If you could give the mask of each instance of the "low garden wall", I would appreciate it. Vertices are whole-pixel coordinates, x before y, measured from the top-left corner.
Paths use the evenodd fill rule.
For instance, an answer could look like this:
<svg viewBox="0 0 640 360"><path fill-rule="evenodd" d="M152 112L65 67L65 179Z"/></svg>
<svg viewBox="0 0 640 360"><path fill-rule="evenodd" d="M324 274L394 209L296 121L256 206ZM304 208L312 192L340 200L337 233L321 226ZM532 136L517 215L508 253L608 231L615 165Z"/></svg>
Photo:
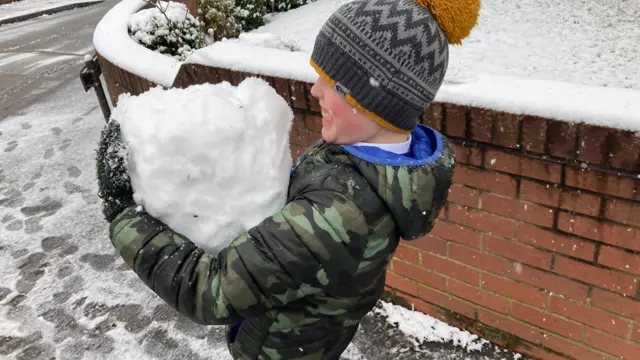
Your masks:
<svg viewBox="0 0 640 360"><path fill-rule="evenodd" d="M402 243L388 271L386 297L476 333L499 344L541 359L637 359L640 355L640 178L640 133L445 103L434 103L423 116L422 122L440 131L451 139L455 148L457 164L448 202L431 234L416 241ZM292 153L295 158L320 137L321 119L318 102L310 95L310 83L259 75L268 81L291 106L295 115L291 136ZM253 74L194 64L182 64L172 86L180 87L209 82L228 81L235 85ZM99 57L113 106L121 93L139 94L156 85Z"/></svg>

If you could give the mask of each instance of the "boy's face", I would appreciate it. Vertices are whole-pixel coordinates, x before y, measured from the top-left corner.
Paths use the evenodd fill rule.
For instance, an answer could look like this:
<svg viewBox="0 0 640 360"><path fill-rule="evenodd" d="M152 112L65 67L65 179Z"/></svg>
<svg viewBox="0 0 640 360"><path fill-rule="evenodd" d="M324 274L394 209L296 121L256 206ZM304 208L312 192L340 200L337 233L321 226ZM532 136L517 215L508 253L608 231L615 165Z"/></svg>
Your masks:
<svg viewBox="0 0 640 360"><path fill-rule="evenodd" d="M346 145L367 141L380 133L383 129L383 127L353 107L336 91L326 82L319 77L311 89L311 94L318 99L322 110L322 136L325 142Z"/></svg>

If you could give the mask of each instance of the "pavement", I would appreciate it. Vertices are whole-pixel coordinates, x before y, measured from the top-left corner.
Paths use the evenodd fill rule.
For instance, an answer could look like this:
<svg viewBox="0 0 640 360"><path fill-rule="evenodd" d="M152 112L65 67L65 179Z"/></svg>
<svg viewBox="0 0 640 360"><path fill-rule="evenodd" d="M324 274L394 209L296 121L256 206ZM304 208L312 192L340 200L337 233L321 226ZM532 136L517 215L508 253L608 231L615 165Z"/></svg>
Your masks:
<svg viewBox="0 0 640 360"><path fill-rule="evenodd" d="M223 328L198 326L169 308L140 281L115 254L107 236L108 224L103 220L95 173L95 150L104 121L93 90L85 93L77 77L84 53L91 48L91 34L98 20L115 1L0 27L0 83L10 85L0 89L0 105L3 112L0 117L0 292L0 358L21 360L130 359L204 359L231 360L225 345ZM409 336L388 321L383 314L372 312L363 319L359 332L341 360L461 360L516 359L517 355L490 345L481 352L469 352L450 343L424 343Z"/></svg>
<svg viewBox="0 0 640 360"><path fill-rule="evenodd" d="M0 26L7 24L28 20L37 17L54 14L60 12L88 6L102 2L104 0L21 0L5 4L0 6Z"/></svg>
<svg viewBox="0 0 640 360"><path fill-rule="evenodd" d="M40 17L12 24L0 26L0 85L0 120L35 101L42 95L71 79L78 78L85 54L93 52L92 38L94 29L98 22L118 0L108 0L92 6L71 10L44 17ZM9 5L0 5L0 11L3 7Z"/></svg>

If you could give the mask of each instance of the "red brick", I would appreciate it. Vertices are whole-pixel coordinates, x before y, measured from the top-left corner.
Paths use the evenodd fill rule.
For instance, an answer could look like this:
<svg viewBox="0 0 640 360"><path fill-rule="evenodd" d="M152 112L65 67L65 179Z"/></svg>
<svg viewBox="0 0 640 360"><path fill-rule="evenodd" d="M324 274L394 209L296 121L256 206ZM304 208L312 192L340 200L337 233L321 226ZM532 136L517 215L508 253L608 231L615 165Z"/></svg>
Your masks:
<svg viewBox="0 0 640 360"><path fill-rule="evenodd" d="M402 243L397 247L395 253L395 257L402 260L413 263L413 264L420 265L420 257L419 252L416 248L410 247Z"/></svg>
<svg viewBox="0 0 640 360"><path fill-rule="evenodd" d="M599 349L614 355L618 356L622 359L630 360L634 360L638 359L638 354L640 354L640 344L636 344L614 337L608 335L608 334L588 328L585 329L585 343Z"/></svg>
<svg viewBox="0 0 640 360"><path fill-rule="evenodd" d="M558 234L551 231L544 230L532 225L522 223L519 225L518 236L519 241L525 243L550 250L554 252L560 253L590 261L594 261L595 248L595 244L572 237Z"/></svg>
<svg viewBox="0 0 640 360"><path fill-rule="evenodd" d="M519 124L523 116L501 112L495 112L495 126L494 143L501 146L513 148L519 148L518 144Z"/></svg>
<svg viewBox="0 0 640 360"><path fill-rule="evenodd" d="M306 84L303 82L292 80L290 84L291 84L291 98L294 108L307 109L308 107L305 90Z"/></svg>
<svg viewBox="0 0 640 360"><path fill-rule="evenodd" d="M637 281L632 276L609 270L602 269L566 258L557 256L555 262L554 271L560 274L591 284L623 294L632 296L636 294L637 288Z"/></svg>
<svg viewBox="0 0 640 360"><path fill-rule="evenodd" d="M448 103L444 105L446 124L446 134L452 137L466 138L466 116L467 108L463 106Z"/></svg>
<svg viewBox="0 0 640 360"><path fill-rule="evenodd" d="M612 360L608 357L602 356L578 343L569 341L564 338L548 333L503 316L491 312L483 309L478 309L478 318L481 322L493 327L514 335L535 344L540 345L559 352L576 359L587 359L591 360L596 359L601 359Z"/></svg>
<svg viewBox="0 0 640 360"><path fill-rule="evenodd" d="M567 318L607 332L621 337L625 337L629 329L629 321L610 315L602 311L557 297L551 297L549 311Z"/></svg>
<svg viewBox="0 0 640 360"><path fill-rule="evenodd" d="M418 288L419 297L428 302L453 311L457 313L474 319L476 315L476 307L450 295L422 286Z"/></svg>
<svg viewBox="0 0 640 360"><path fill-rule="evenodd" d="M550 269L551 265L551 254L514 241L505 240L488 235L483 235L483 242L484 250L514 260L540 268L546 269Z"/></svg>
<svg viewBox="0 0 640 360"><path fill-rule="evenodd" d="M280 78L274 78L275 87L276 91L285 101L290 107L291 105L291 101L290 82L288 79Z"/></svg>
<svg viewBox="0 0 640 360"><path fill-rule="evenodd" d="M447 256L447 241L427 235L418 239L413 240L409 242L410 245L432 253L443 256Z"/></svg>
<svg viewBox="0 0 640 360"><path fill-rule="evenodd" d="M611 142L610 157L609 162L611 166L633 172L640 170L640 137L636 132L616 130L611 135L612 140Z"/></svg>
<svg viewBox="0 0 640 360"><path fill-rule="evenodd" d="M600 214L601 198L585 192L559 188L559 187L548 184L542 184L522 179L520 189L520 199L530 201L581 213L593 216L597 216Z"/></svg>
<svg viewBox="0 0 640 360"><path fill-rule="evenodd" d="M571 358L579 360L585 359L594 360L619 360L607 355L596 351L588 347L583 344L570 341L565 338L550 334L544 336L540 344L548 348L559 352L565 354Z"/></svg>
<svg viewBox="0 0 640 360"><path fill-rule="evenodd" d="M576 155L576 145L578 128L577 124L560 121L554 121L549 122L548 126L549 128L548 133L549 153L551 155L563 158L571 159L575 159Z"/></svg>
<svg viewBox="0 0 640 360"><path fill-rule="evenodd" d="M480 194L479 190L474 189L455 184L450 187L448 197L448 201L451 202L458 203L476 208L479 208L479 202Z"/></svg>
<svg viewBox="0 0 640 360"><path fill-rule="evenodd" d="M436 222L436 223L430 234L448 240L464 244L476 248L480 249L480 242L481 234L473 229L465 227L455 224L440 220Z"/></svg>
<svg viewBox="0 0 640 360"><path fill-rule="evenodd" d="M634 323L634 326L632 332L631 339L636 342L639 343L640 343L640 323Z"/></svg>
<svg viewBox="0 0 640 360"><path fill-rule="evenodd" d="M452 243L449 250L451 258L457 261L476 268L489 272L505 276L511 273L513 269L511 262L493 255L483 253L465 246Z"/></svg>
<svg viewBox="0 0 640 360"><path fill-rule="evenodd" d="M458 144L452 144L453 149L455 153L456 159L456 163L460 163L473 165L478 166L482 166L483 158L483 150L479 148L469 147L464 147Z"/></svg>
<svg viewBox="0 0 640 360"><path fill-rule="evenodd" d="M540 153L545 153L545 145L547 141L547 134L548 120L542 118L530 116L525 116L522 118L523 128L523 146L524 150Z"/></svg>
<svg viewBox="0 0 640 360"><path fill-rule="evenodd" d="M608 199L606 205L605 217L611 220L619 222L626 224L640 227L640 204L618 199Z"/></svg>
<svg viewBox="0 0 640 360"><path fill-rule="evenodd" d="M418 296L418 284L406 278L400 276L392 272L388 271L386 273L386 280L385 284L393 288L412 295Z"/></svg>
<svg viewBox="0 0 640 360"><path fill-rule="evenodd" d="M408 304L412 306L414 311L417 311L428 315L438 319L445 322L447 321L446 315L444 317L442 308L434 306L415 297L403 294L399 296L403 298L408 302Z"/></svg>
<svg viewBox="0 0 640 360"><path fill-rule="evenodd" d="M507 313L509 309L509 302L506 298L494 295L479 288L471 286L455 280L449 280L448 289L451 294L455 295L467 300L488 308L503 313Z"/></svg>
<svg viewBox="0 0 640 360"><path fill-rule="evenodd" d="M613 268L629 273L640 275L640 254L629 253L619 249L607 246L602 246L598 258L598 263Z"/></svg>
<svg viewBox="0 0 640 360"><path fill-rule="evenodd" d="M471 119L470 123L470 127L471 137L474 140L491 143L492 142L493 124L493 115L495 111L472 107L469 112Z"/></svg>
<svg viewBox="0 0 640 360"><path fill-rule="evenodd" d="M322 116L308 115L306 115L305 118L306 127L311 130L313 131L320 132L322 131Z"/></svg>
<svg viewBox="0 0 640 360"><path fill-rule="evenodd" d="M584 124L579 125L578 159L586 162L604 165L607 160L607 145L610 129L602 127Z"/></svg>
<svg viewBox="0 0 640 360"><path fill-rule="evenodd" d="M629 297L622 296L606 291L598 289L593 289L591 294L592 304L597 307L635 320L640 322L640 300L635 300Z"/></svg>
<svg viewBox="0 0 640 360"><path fill-rule="evenodd" d="M481 282L483 288L508 297L540 308L545 308L547 303L547 295L543 292L526 285L502 278L486 274L485 274Z"/></svg>
<svg viewBox="0 0 640 360"><path fill-rule="evenodd" d="M459 264L447 259L438 257L427 253L422 253L422 266L425 268L447 276L455 278L469 283L475 285L479 284L479 272L471 268Z"/></svg>
<svg viewBox="0 0 640 360"><path fill-rule="evenodd" d="M601 172L593 169L585 169L574 167L566 166L565 171L566 175L565 180L566 185L579 188L612 195L633 200L640 200L640 179L627 176L610 173Z"/></svg>
<svg viewBox="0 0 640 360"><path fill-rule="evenodd" d="M583 332L583 326L578 324L528 306L523 305L517 302L512 302L511 315L528 323L574 340L581 340Z"/></svg>
<svg viewBox="0 0 640 360"><path fill-rule="evenodd" d="M438 289L445 290L446 288L446 279L438 274L410 264L399 261L393 261L393 271L397 274L404 277L414 280L421 284L427 285Z"/></svg>
<svg viewBox="0 0 640 360"><path fill-rule="evenodd" d="M640 228L620 225L612 223L597 221L593 219L566 213L559 213L558 229L569 233L599 241L613 245L637 251L640 251Z"/></svg>
<svg viewBox="0 0 640 360"><path fill-rule="evenodd" d="M493 192L513 197L516 197L517 181L515 178L508 175L465 167L463 166L458 166L454 171L453 181L456 183L482 189L489 190Z"/></svg>
<svg viewBox="0 0 640 360"><path fill-rule="evenodd" d="M513 279L527 283L539 288L549 290L550 292L560 294L564 296L586 302L588 293L588 286L566 279L554 274L542 271L526 266L520 266L511 274Z"/></svg>
<svg viewBox="0 0 640 360"><path fill-rule="evenodd" d="M486 193L481 196L482 202L482 209L486 211L508 217L519 219L523 221L532 223L552 228L554 219L554 211L545 207L530 203L525 203L519 200L501 196L490 193Z"/></svg>
<svg viewBox="0 0 640 360"><path fill-rule="evenodd" d="M442 127L442 121L444 116L443 105L439 103L432 103L426 110L423 114L422 119L422 123L438 131L440 131Z"/></svg>
<svg viewBox="0 0 640 360"><path fill-rule="evenodd" d="M459 224L467 226L504 237L513 237L517 226L513 220L473 210L462 206L450 204L449 207L449 220Z"/></svg>
<svg viewBox="0 0 640 360"><path fill-rule="evenodd" d="M540 331L529 326L500 315L494 313L483 309L478 309L478 320L483 323L494 328L496 328L516 336L534 343L538 343L541 337L542 337Z"/></svg>
<svg viewBox="0 0 640 360"><path fill-rule="evenodd" d="M493 150L488 150L485 155L485 166L488 168L519 175L555 183L560 183L561 179L562 165L536 159L529 158L519 155Z"/></svg>

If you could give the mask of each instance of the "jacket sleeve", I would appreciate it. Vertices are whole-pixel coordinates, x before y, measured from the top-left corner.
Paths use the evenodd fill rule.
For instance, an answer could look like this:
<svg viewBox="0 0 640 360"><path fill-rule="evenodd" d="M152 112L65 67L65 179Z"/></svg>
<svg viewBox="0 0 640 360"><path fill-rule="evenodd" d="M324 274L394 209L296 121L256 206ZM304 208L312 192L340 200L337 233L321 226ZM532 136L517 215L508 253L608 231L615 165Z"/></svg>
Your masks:
<svg viewBox="0 0 640 360"><path fill-rule="evenodd" d="M212 325L234 324L243 318L253 317L301 298L325 290L340 279L349 279L358 268L360 253L348 244L366 238L368 227L361 211L345 195L332 191L311 191L289 203L280 211L238 237L216 257L205 252L188 239L174 232L164 224L145 212L138 212L135 206L128 207L110 225L110 238L117 251L145 284L170 305L197 323Z"/></svg>

